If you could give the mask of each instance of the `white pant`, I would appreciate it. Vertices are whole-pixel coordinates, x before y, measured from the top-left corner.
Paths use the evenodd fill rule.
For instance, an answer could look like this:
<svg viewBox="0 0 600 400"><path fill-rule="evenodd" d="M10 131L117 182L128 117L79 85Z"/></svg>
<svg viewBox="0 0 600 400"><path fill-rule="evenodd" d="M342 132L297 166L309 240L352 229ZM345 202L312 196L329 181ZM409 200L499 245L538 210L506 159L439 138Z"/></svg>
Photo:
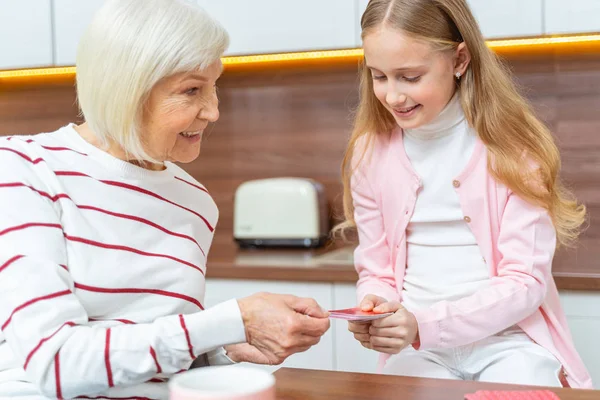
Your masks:
<svg viewBox="0 0 600 400"><path fill-rule="evenodd" d="M462 380L555 387L562 387L559 378L562 367L560 363L549 351L535 343L521 330L517 327L508 329L498 334L468 345L447 349L423 350L418 351L409 346L399 353L390 357L383 370L383 374L445 379Z"/></svg>

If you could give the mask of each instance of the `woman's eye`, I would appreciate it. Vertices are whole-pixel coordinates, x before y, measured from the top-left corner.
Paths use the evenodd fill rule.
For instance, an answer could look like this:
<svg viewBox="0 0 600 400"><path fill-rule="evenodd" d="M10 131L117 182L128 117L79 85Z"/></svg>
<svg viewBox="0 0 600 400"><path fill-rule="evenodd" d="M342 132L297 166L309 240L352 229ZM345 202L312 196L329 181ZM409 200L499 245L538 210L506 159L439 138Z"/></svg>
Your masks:
<svg viewBox="0 0 600 400"><path fill-rule="evenodd" d="M192 88L191 88L185 91L186 94L189 95L195 95L199 90L199 88L198 87L194 87Z"/></svg>

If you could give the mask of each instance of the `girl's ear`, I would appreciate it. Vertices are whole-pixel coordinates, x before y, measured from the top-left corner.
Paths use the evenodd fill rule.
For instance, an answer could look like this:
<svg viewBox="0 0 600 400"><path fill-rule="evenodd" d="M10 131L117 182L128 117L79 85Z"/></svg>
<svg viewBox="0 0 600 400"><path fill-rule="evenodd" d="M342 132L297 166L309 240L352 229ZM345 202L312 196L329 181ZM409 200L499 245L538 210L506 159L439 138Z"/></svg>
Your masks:
<svg viewBox="0 0 600 400"><path fill-rule="evenodd" d="M455 52L454 61L454 74L458 76L464 75L468 67L471 60L471 56L466 44L463 42L458 45L458 46Z"/></svg>

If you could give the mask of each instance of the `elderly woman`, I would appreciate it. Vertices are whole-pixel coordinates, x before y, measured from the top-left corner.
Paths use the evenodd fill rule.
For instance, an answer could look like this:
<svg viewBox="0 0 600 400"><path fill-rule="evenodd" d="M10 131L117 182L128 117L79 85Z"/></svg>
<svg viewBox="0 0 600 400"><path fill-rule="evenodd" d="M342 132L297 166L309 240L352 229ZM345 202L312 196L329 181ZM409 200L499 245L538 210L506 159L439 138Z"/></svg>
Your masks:
<svg viewBox="0 0 600 400"><path fill-rule="evenodd" d="M117 398L165 398L168 378L195 365L216 365L238 362L274 364L317 343L329 327L328 315L313 300L281 295L259 294L204 309L206 259L218 217L217 207L204 187L172 162L191 162L198 157L205 128L219 117L215 84L222 71L220 59L229 42L225 30L202 10L183 0L108 0L81 39L77 59L77 88L79 103L86 122L81 125L68 124L57 131L28 137L16 136L0 139L0 152L0 397Z"/></svg>

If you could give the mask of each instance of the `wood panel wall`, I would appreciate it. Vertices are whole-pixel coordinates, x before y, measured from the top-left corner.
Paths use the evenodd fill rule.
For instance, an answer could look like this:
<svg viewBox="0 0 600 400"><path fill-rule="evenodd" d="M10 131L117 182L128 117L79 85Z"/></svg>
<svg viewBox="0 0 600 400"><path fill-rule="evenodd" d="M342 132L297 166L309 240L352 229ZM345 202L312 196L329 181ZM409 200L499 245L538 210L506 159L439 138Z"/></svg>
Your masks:
<svg viewBox="0 0 600 400"><path fill-rule="evenodd" d="M211 254L216 257L235 249L232 239L233 212L233 196L236 187L245 180L282 176L309 177L324 184L333 216L341 213L341 188L339 170L342 156L351 127L351 114L358 101L357 88L358 82L356 64L347 64L226 72L220 82L221 119L210 129L210 133L203 144L200 158L184 167L210 190L222 212ZM556 258L554 270L571 274L600 273L600 135L600 53L593 51L575 54L556 53L512 55L508 60L518 82L538 113L557 136L563 156L563 176L581 200L588 206L590 214L589 227L582 237L577 249L560 251ZM71 121L80 122L77 112L73 80L15 83L0 82L0 135L51 131Z"/></svg>

